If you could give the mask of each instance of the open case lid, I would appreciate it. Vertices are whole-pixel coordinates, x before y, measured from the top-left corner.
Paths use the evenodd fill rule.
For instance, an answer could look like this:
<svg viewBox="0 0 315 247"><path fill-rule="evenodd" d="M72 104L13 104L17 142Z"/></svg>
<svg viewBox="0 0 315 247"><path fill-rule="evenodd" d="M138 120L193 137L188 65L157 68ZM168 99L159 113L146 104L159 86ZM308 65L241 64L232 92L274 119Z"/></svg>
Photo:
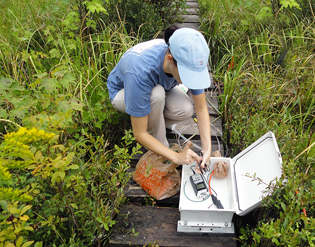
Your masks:
<svg viewBox="0 0 315 247"><path fill-rule="evenodd" d="M272 132L268 132L263 136L240 153L231 160L234 167L235 175L235 180L237 203L237 207L236 214L241 216L245 215L254 209L260 204L263 197L268 195L265 190L269 185L269 183L277 177L280 178L282 171L282 158L274 135Z"/></svg>

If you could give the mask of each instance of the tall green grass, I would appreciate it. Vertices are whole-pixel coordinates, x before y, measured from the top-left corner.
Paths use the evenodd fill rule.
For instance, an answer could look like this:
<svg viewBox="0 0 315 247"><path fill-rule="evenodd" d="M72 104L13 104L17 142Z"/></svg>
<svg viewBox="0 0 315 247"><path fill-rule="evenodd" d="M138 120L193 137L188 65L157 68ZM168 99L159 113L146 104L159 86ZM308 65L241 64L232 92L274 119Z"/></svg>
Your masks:
<svg viewBox="0 0 315 247"><path fill-rule="evenodd" d="M81 29L79 17L72 8L69 1L48 1L44 4L34 1L18 1L8 5L1 10L6 18L8 25L8 30L4 29L0 41L0 74L17 82L24 88L23 95L13 90L3 90L3 97L10 95L10 98L19 98L30 111L27 116L22 118L10 111L11 107L5 104L2 111L2 118L8 117L11 121L15 121L19 124L29 126L34 124L33 115L37 115L40 120L37 124L44 123L48 119L45 113L54 114L58 119L58 113L61 109L59 99L72 100L73 110L80 110L81 114L76 114L76 128L87 131L91 131L95 134L105 134L114 138L117 130L114 126L118 123L120 116L110 105L106 85L106 77L116 64L124 52L139 40L129 35L126 31L123 23L111 24L105 23L100 19L96 19L94 23L98 22L98 29L87 36L85 31ZM51 104L38 104L43 98L43 94L49 95ZM66 136L71 136L73 131L65 130ZM67 129L71 117L63 124ZM61 128L61 124L55 121L55 128ZM113 134L110 126L116 130ZM120 128L121 134L122 137L124 130Z"/></svg>
<svg viewBox="0 0 315 247"><path fill-rule="evenodd" d="M63 0L59 1L51 0L44 3L42 1L34 0L15 0L13 1L1 1L0 6L0 13L2 17L0 20L1 30L0 29L1 46L6 45L8 50L15 50L21 48L20 45L30 46L29 42L35 42L40 46L43 41L38 36L37 32L50 25L57 26L57 22L59 22L63 19L65 14L70 10L70 0ZM38 39L34 41L34 35Z"/></svg>
<svg viewBox="0 0 315 247"><path fill-rule="evenodd" d="M119 114L110 104L106 84L107 75L114 67L124 52L139 40L125 30L124 23L104 23L98 16L90 15L84 30L74 1L56 1L14 0L1 2L0 15L3 28L0 32L0 132L1 144L6 133L16 131L18 127L35 128L56 134L55 145L51 143L27 143L35 158L31 167L23 167L16 169L9 167L12 174L10 181L3 180L3 163L22 159L19 155L0 150L0 189L23 189L23 193L31 195L33 200L24 204L16 200L0 197L1 222L5 222L11 214L19 215L8 209L11 204L22 209L25 204L29 208L27 221L28 231L22 230L12 237L6 230L9 224L1 224L1 231L0 245L12 243L21 246L20 242L37 241L36 246L48 245L65 246L87 246L92 244L100 247L108 238L109 229L115 222L113 218L124 200L123 189L129 178L127 170L131 156L138 148L128 149L134 140L130 132L128 119L123 114ZM76 169L65 169L59 165L66 163ZM32 173L37 166L36 172Z"/></svg>
<svg viewBox="0 0 315 247"><path fill-rule="evenodd" d="M262 19L256 17L261 14L260 9L264 7L261 2L252 2L252 7L243 1L220 1L200 0L203 17L202 27L209 40L210 47L212 47L211 66L220 94L220 109L224 123L226 140L229 144L231 158L268 131L274 131L283 159L283 177L277 181L277 185L271 188L272 196L263 199L263 206L245 218L240 217L236 218L239 244L243 246L315 246L315 212L314 208L315 200L314 184L315 152L315 93L314 40L315 23L312 18L299 18L299 13L307 13L303 10L287 10L277 14L276 18L268 19L267 15Z"/></svg>

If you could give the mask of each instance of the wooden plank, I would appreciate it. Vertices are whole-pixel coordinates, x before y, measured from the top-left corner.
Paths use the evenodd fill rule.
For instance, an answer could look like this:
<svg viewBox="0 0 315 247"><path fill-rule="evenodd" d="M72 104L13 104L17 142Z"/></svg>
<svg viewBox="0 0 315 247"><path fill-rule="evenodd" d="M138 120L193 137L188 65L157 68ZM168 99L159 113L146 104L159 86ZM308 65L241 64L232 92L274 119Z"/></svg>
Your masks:
<svg viewBox="0 0 315 247"><path fill-rule="evenodd" d="M187 1L187 5L191 8L198 8L198 2L194 1Z"/></svg>
<svg viewBox="0 0 315 247"><path fill-rule="evenodd" d="M218 98L218 93L216 92L210 91L206 91L205 94L207 102L208 110L209 110L209 114L214 116L219 115L220 115L219 109Z"/></svg>
<svg viewBox="0 0 315 247"><path fill-rule="evenodd" d="M116 220L118 222L114 225L108 246L153 246L157 245L161 247L163 246L167 247L172 246L190 247L194 246L203 247L225 247L236 246L235 236L221 235L223 236L207 235L185 235L177 233L177 223L180 217L179 212L177 208L165 208L144 206L128 205L121 206L121 208Z"/></svg>
<svg viewBox="0 0 315 247"><path fill-rule="evenodd" d="M190 118L190 119L180 122L176 124L176 130L180 132L181 134L190 136L191 135L199 135L199 132L198 127L196 123L193 119L194 118ZM221 118L217 117L214 117L210 116L211 130L211 135L212 139L216 139L216 137L220 137L223 135L222 130L222 122ZM175 131L171 131L170 133L175 135L176 133Z"/></svg>
<svg viewBox="0 0 315 247"><path fill-rule="evenodd" d="M181 15L181 20L182 18L183 22L188 23L199 23L199 19L198 15L189 15L183 14L185 15Z"/></svg>
<svg viewBox="0 0 315 247"><path fill-rule="evenodd" d="M220 113L218 109L219 109L218 98L218 93L210 90L206 90L205 93L206 98L207 102L208 110L210 115L215 116L219 115ZM189 90L188 95L192 100L192 95L190 91Z"/></svg>
<svg viewBox="0 0 315 247"><path fill-rule="evenodd" d="M188 8L186 9L180 9L181 13L183 14L198 15L198 11L197 8Z"/></svg>
<svg viewBox="0 0 315 247"><path fill-rule="evenodd" d="M176 23L174 24L180 28L187 27L187 28L191 28L197 30L199 30L200 26L199 23Z"/></svg>

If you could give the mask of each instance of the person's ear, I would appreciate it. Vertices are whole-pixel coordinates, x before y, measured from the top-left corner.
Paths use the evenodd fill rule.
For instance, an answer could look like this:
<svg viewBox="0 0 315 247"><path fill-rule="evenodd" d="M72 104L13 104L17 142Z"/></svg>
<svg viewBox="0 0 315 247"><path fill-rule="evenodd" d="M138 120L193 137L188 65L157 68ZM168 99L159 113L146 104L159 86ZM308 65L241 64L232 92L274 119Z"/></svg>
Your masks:
<svg viewBox="0 0 315 247"><path fill-rule="evenodd" d="M173 58L171 54L168 54L167 57L168 60L171 64L173 62Z"/></svg>

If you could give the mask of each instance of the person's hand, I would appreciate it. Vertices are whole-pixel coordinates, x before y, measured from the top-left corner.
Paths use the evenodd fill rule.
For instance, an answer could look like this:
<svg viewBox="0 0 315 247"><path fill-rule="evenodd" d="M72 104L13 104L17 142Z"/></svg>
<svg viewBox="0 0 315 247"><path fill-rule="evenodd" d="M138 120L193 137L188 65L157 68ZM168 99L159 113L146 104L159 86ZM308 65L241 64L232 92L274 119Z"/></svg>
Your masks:
<svg viewBox="0 0 315 247"><path fill-rule="evenodd" d="M176 156L173 162L176 164L181 165L187 164L189 165L192 163L190 162L196 161L198 163L202 161L202 157L201 157L195 153L195 152L190 149L186 149L188 150L182 150L180 153L176 153Z"/></svg>
<svg viewBox="0 0 315 247"><path fill-rule="evenodd" d="M200 165L201 166L201 170L202 169L208 168L208 167L210 163L211 150L203 151L202 149L201 154L202 152L202 158L201 156L202 161Z"/></svg>

